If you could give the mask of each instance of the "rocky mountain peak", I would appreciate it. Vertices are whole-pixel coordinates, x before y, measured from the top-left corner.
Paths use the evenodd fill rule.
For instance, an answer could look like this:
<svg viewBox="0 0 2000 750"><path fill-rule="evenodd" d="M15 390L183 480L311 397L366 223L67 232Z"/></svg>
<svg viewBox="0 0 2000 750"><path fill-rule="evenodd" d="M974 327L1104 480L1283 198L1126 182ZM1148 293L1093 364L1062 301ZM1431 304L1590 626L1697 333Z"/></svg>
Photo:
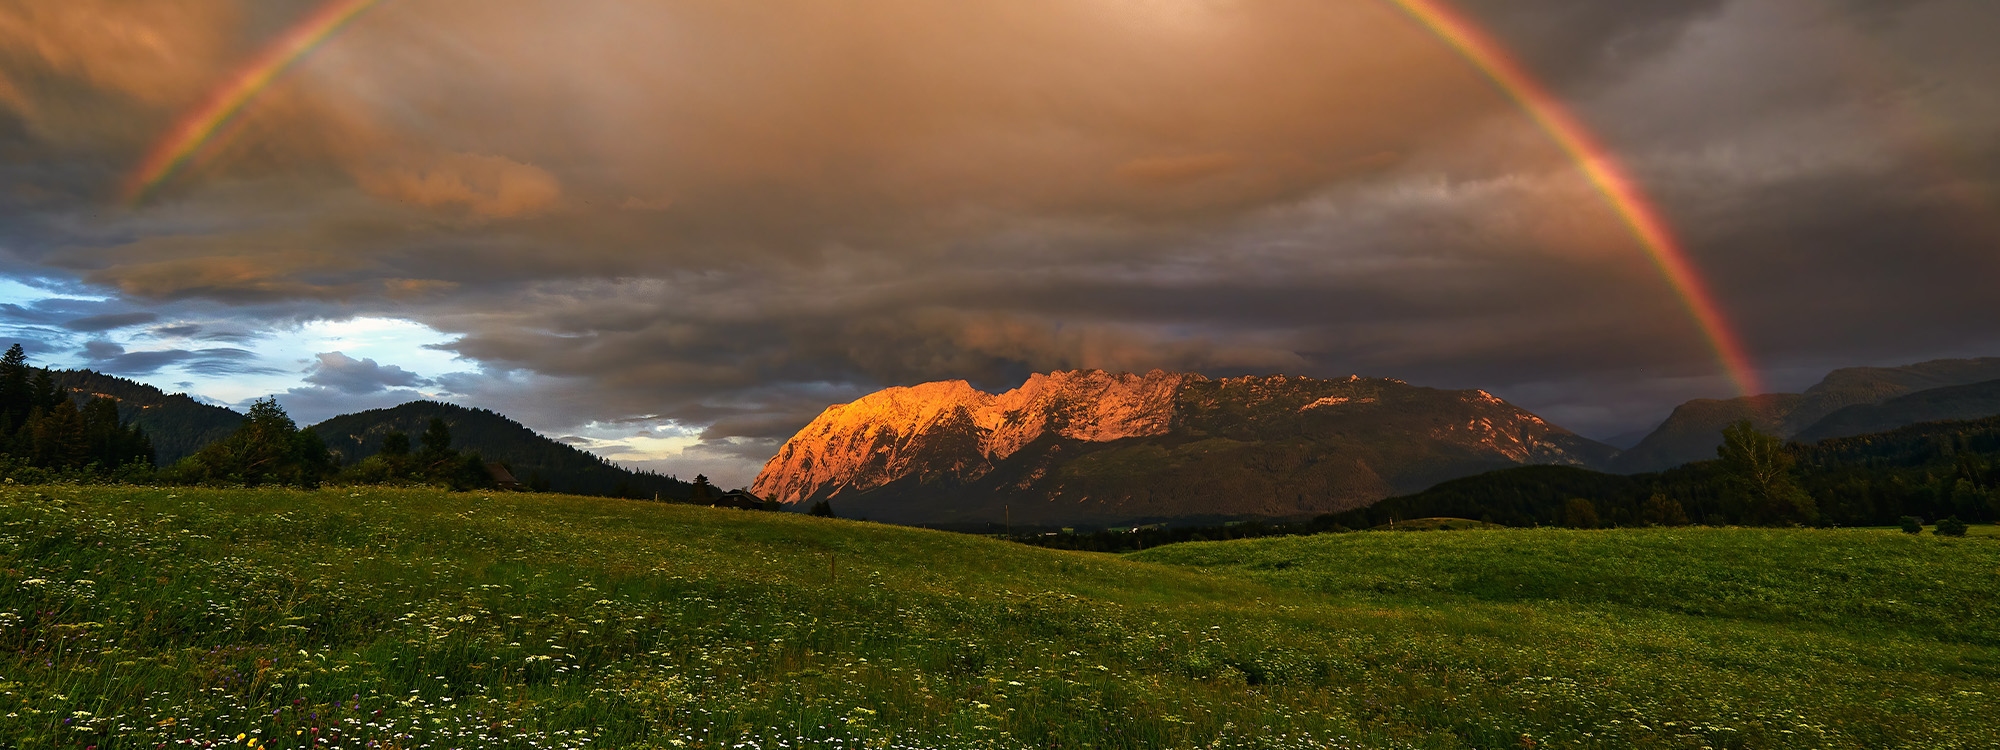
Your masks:
<svg viewBox="0 0 2000 750"><path fill-rule="evenodd" d="M1017 520L1159 517L1210 514L1285 516L1339 509L1479 470L1523 463L1594 463L1609 458L1610 449L1572 435L1485 391L1439 391L1389 379L1246 376L1221 379L1157 370L1143 374L1072 370L1033 375L1015 389L991 395L958 380L886 389L853 402L830 407L783 446L752 484L755 493L791 504L832 498L843 511L895 522L926 523L1002 517L1005 505Z"/></svg>
<svg viewBox="0 0 2000 750"><path fill-rule="evenodd" d="M759 495L795 503L819 493L837 495L844 491L869 489L905 476L947 474L971 480L1047 433L1090 443L1165 433L1172 426L1174 398L1182 384L1202 376L1154 371L1141 375L1090 370L1074 370L1032 375L1021 387L997 395L978 391L963 379L884 389L851 403L831 406L790 440L765 467L751 488Z"/></svg>

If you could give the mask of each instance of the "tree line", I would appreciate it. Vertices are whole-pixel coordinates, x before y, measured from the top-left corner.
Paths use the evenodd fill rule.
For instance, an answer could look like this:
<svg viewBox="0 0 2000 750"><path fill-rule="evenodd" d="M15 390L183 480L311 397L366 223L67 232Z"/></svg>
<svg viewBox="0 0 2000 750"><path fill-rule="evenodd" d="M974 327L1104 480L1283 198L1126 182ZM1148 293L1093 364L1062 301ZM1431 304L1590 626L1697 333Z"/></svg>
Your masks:
<svg viewBox="0 0 2000 750"><path fill-rule="evenodd" d="M1398 519L1461 517L1512 526L1562 526L1578 528L1657 525L1830 526L1894 526L1905 516L1931 520L1951 518L1969 522L2000 521L2000 416L1981 420L1916 424L1884 433L1828 440L1809 445L1785 442L1742 421L1726 429L1717 458L1650 474L1613 475L1572 467L1542 466L1514 468L1444 483L1423 492L1335 515L1329 521L1350 528L1372 528Z"/></svg>
<svg viewBox="0 0 2000 750"><path fill-rule="evenodd" d="M120 419L117 400L101 396L82 402L57 385L50 370L31 366L22 346L15 344L0 359L0 471L19 481L109 481L240 486L281 485L312 489L326 483L432 485L461 490L492 488L495 482L478 453L455 450L449 427L442 419L433 419L417 447L402 433L390 433L380 454L343 468L313 429L301 429L272 397L254 402L238 429L170 466L156 467L154 446L143 428Z"/></svg>
<svg viewBox="0 0 2000 750"><path fill-rule="evenodd" d="M23 348L15 343L0 359L0 455L0 469L33 477L56 478L87 476L131 476L152 470L154 451L150 440L141 428L120 422L116 401L98 396L79 406L69 393L56 385L49 370L31 367Z"/></svg>
<svg viewBox="0 0 2000 750"><path fill-rule="evenodd" d="M1255 521L1202 525L1157 524L1133 528L1015 535L1016 541L1053 548L1111 552L1132 551L1181 542L1314 534L1390 527L1397 522L1428 518L1464 518L1506 526L1588 528L1703 525L1776 526L1899 526L1914 533L1926 522L1934 523L1940 535L1962 534L1965 522L2000 522L2000 416L1981 420L1917 424L1885 433L1823 441L1812 445L1787 443L1742 421L1727 428L1716 458L1650 474L1618 475L1565 466L1518 467L1446 482L1418 494L1386 499L1368 507L1291 522Z"/></svg>

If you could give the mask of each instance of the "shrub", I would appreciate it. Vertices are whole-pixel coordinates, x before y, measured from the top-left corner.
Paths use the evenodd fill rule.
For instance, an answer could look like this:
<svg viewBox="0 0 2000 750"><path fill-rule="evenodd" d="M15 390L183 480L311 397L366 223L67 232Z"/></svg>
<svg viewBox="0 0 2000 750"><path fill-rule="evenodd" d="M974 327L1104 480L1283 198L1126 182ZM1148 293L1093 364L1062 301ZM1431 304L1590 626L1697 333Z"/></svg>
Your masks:
<svg viewBox="0 0 2000 750"><path fill-rule="evenodd" d="M1602 527L1602 524L1594 503L1584 498L1572 498L1566 502L1563 517L1563 525L1573 528L1589 529Z"/></svg>
<svg viewBox="0 0 2000 750"><path fill-rule="evenodd" d="M1941 536L1962 537L1967 534L1967 524L1954 516L1940 520L1935 524L1934 534Z"/></svg>
<svg viewBox="0 0 2000 750"><path fill-rule="evenodd" d="M1921 518L1913 516L1901 516L1899 521L1901 528L1905 533L1914 534L1919 534L1922 530L1923 522Z"/></svg>

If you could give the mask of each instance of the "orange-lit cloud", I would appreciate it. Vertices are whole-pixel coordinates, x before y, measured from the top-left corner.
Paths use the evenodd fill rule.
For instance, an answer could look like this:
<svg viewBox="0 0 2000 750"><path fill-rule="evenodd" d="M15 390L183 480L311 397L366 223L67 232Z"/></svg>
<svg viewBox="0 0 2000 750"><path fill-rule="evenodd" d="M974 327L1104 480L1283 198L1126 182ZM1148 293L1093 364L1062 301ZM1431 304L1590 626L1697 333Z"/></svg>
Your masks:
<svg viewBox="0 0 2000 750"><path fill-rule="evenodd" d="M60 2L21 1L0 3L0 57L11 69L36 68L56 75L74 77L95 86L156 105L174 102L204 84L221 54L234 45L230 35L238 29L240 6L228 0L161 0L136 4L117 0L64 0Z"/></svg>
<svg viewBox="0 0 2000 750"><path fill-rule="evenodd" d="M544 169L497 156L474 154L446 154L422 166L392 166L376 171L364 171L358 175L361 186L368 191L389 200L409 203L428 208L458 208L483 218L508 218L534 215L555 206L563 191L557 179Z"/></svg>

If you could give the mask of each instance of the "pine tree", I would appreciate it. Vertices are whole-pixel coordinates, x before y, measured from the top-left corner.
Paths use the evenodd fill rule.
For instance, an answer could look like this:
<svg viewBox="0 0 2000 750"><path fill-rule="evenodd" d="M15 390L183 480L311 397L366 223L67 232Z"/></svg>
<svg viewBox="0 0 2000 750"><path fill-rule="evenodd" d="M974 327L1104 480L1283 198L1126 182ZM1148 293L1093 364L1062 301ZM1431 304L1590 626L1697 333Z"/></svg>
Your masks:
<svg viewBox="0 0 2000 750"><path fill-rule="evenodd" d="M30 387L30 408L47 410L69 401L68 395L55 384L51 373L47 369L34 369Z"/></svg>
<svg viewBox="0 0 2000 750"><path fill-rule="evenodd" d="M33 460L37 466L53 469L71 469L84 467L90 460L90 442L81 416L72 403L65 401L54 408L42 411L32 418Z"/></svg>
<svg viewBox="0 0 2000 750"><path fill-rule="evenodd" d="M13 344L0 359L0 437L9 437L21 429L32 411L30 392L31 369L23 348L20 344Z"/></svg>

